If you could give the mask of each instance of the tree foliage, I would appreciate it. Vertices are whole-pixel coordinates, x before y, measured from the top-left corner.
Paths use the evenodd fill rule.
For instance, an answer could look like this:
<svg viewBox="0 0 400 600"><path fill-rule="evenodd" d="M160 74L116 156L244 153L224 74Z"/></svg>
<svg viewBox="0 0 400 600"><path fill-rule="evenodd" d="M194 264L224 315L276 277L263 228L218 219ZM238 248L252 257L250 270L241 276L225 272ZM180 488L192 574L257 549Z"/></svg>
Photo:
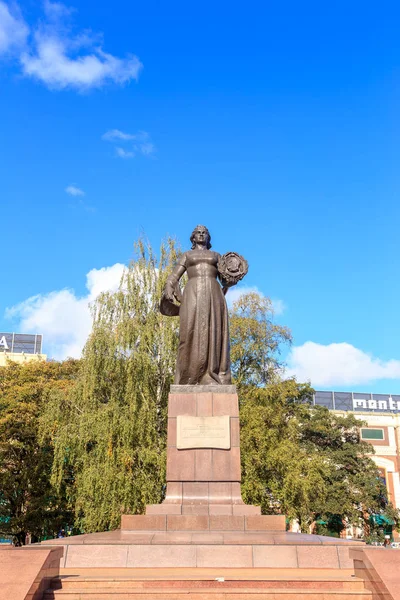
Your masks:
<svg viewBox="0 0 400 600"><path fill-rule="evenodd" d="M268 384L275 380L279 375L281 367L280 355L282 350L282 346L291 342L291 334L289 328L276 324L273 319L274 313L270 299L254 292L244 294L233 304L230 314L231 362L232 372L235 382L239 387L243 385L252 385L256 386Z"/></svg>
<svg viewBox="0 0 400 600"><path fill-rule="evenodd" d="M243 484L244 497L246 501L261 505L264 513L282 512L292 519L297 519L302 530L307 532L319 521L336 524L337 532L347 523L368 529L371 513L385 514L398 522L399 515L387 501L385 486L380 482L378 469L371 458L372 446L361 440L359 434L360 420L351 414L343 416L331 412L324 407L310 405L312 390L308 385L297 384L294 380L276 382L264 388L246 387L241 393L241 437Z"/></svg>
<svg viewBox="0 0 400 600"><path fill-rule="evenodd" d="M124 272L118 292L102 294L93 305L93 329L85 348L81 376L73 391L66 400L61 402L58 394L53 395L43 420L43 430L48 429L54 421L58 424L52 435L55 453L52 482L59 487L66 478L70 481L68 493L75 507L76 525L87 532L119 527L121 512L141 513L147 503L156 503L162 500L165 476L167 404L170 384L173 380L178 340L178 320L161 316L158 308L162 290L176 260L178 251L172 239L162 245L158 259L149 245L140 240L136 245L134 259Z"/></svg>
<svg viewBox="0 0 400 600"><path fill-rule="evenodd" d="M59 398L63 398L73 385L79 368L79 361L68 360L62 363L36 361L21 365L11 362L8 366L0 368L0 534L12 536L18 544L25 543L25 536L28 531L34 536L41 537L47 534L53 536L68 517L68 508L62 489L57 490L50 484L50 479L53 461L53 452L50 444L42 442L39 435L39 420L50 394L57 390Z"/></svg>
<svg viewBox="0 0 400 600"><path fill-rule="evenodd" d="M121 513L141 513L147 503L159 503L163 497L165 477L167 406L169 387L173 380L178 343L178 319L161 316L158 304L166 281L180 253L175 242L169 238L162 246L158 255L141 239L135 246L135 256L123 274L119 291L102 294L93 304L93 328L78 369L78 361L23 366L13 365L0 372L0 522L2 529L22 538L26 530L39 535L62 524L69 510L75 525L80 531L91 532L119 527ZM309 385L282 379L282 347L291 342L290 330L274 322L271 301L251 292L239 298L230 309L232 374L239 389L243 486L243 498L249 503L261 505L264 513L283 512L291 519L297 519L303 531L334 524L338 532L345 522L364 525L367 530L371 514L387 514L397 522L398 514L387 502L377 469L370 457L372 447L359 439L360 422L352 415L341 416L309 403L312 391Z"/></svg>

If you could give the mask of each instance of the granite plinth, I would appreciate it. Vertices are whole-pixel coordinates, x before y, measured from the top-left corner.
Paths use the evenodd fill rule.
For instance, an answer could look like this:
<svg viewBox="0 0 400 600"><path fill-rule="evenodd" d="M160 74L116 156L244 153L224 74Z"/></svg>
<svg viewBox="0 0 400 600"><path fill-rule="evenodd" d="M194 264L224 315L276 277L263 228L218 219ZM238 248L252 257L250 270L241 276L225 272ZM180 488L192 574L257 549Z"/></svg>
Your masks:
<svg viewBox="0 0 400 600"><path fill-rule="evenodd" d="M377 548L365 546L360 548L351 548L350 556L354 561L354 567L356 575L363 580L366 588L377 595L378 598L384 598L386 593L391 600L400 600L400 553L398 550L389 548Z"/></svg>
<svg viewBox="0 0 400 600"><path fill-rule="evenodd" d="M43 600L55 600L64 598L70 600L95 600L116 598L130 600L185 600L197 598L204 600L333 600L368 600L390 598L385 595L374 595L365 590L362 580L358 579L349 569L315 569L271 568L199 567L192 568L159 567L150 569L137 567L121 569L109 568L70 568L64 569L62 575L53 580L51 587L44 596Z"/></svg>
<svg viewBox="0 0 400 600"><path fill-rule="evenodd" d="M15 548L11 546L0 547L0 600L38 600L42 598L43 593L49 585L51 579L55 577L59 574L60 563L63 553L63 547L46 548L42 546L29 546L21 548Z"/></svg>
<svg viewBox="0 0 400 600"><path fill-rule="evenodd" d="M239 412L238 399L234 386L173 386L168 408L167 477L166 498L162 504L147 506L145 515L122 515L121 529L111 532L70 537L66 539L46 541L46 545L63 545L65 553L63 568L249 568L309 568L350 569L352 565L348 548L360 547L360 543L334 538L285 532L285 515L261 515L260 507L243 504L241 493ZM184 415L195 417L225 416L229 421L230 449L210 448L177 449L177 417Z"/></svg>
<svg viewBox="0 0 400 600"><path fill-rule="evenodd" d="M122 515L121 520L121 531L211 531L238 531L249 532L276 531L285 532L286 524L284 515L228 514L223 512L219 514L178 514L157 514L135 515ZM247 508L252 509L257 507L243 505ZM205 505L208 510L213 507Z"/></svg>
<svg viewBox="0 0 400 600"><path fill-rule="evenodd" d="M363 542L311 535L269 531L262 532L250 531L117 531L76 536L63 539L47 540L44 544L49 545L64 546L63 568L128 568L183 567L264 568L320 569L324 568L339 569L352 569L353 563L349 555L349 549L359 549L364 547Z"/></svg>
<svg viewBox="0 0 400 600"><path fill-rule="evenodd" d="M66 573L52 582L52 589L45 595L44 600L53 600L59 596L55 590L62 590L72 600L107 598L119 598L124 597L128 600L160 600L161 596L175 600L187 600L198 596L203 600L247 600L252 597L262 600L278 600L274 592L280 592L280 600L288 600L287 592L292 593L288 598L293 599L293 593L300 593L305 600L309 598L307 591L312 591L312 600L316 600L316 591L320 592L319 599L325 598L324 592L335 592L334 600L350 600L345 594L346 591L357 592L356 600L366 600L358 595L364 588L361 581L357 580L348 573L338 575L327 569L322 576L302 569L301 574L285 572L271 573L266 569L258 568L255 573L248 569L228 569L206 568L186 569L160 568L147 573L145 569L135 568L128 570L131 576L116 574L108 568L101 571L107 574L94 573L92 569L85 569L93 574L88 576L84 573ZM352 593L349 598L354 598Z"/></svg>
<svg viewBox="0 0 400 600"><path fill-rule="evenodd" d="M162 503L164 504L147 505L146 510L146 515L231 515L238 515L242 516L255 515L261 515L261 509L259 506L249 505L242 503L233 504L233 503L226 504L222 503L204 503L206 504L197 503L193 504L189 503L182 504L172 503Z"/></svg>
<svg viewBox="0 0 400 600"><path fill-rule="evenodd" d="M167 481L166 496L164 502L158 505L147 505L146 510L147 523L150 529L155 529L153 516L166 516L162 529L203 530L213 530L219 516L219 523L224 522L228 530L234 529L245 530L249 526L246 517L261 517L261 510L259 506L247 505L242 501L240 483L241 479L239 405L235 386L172 386L168 406L167 469ZM185 448L180 448L178 420L186 418L202 427L215 418L219 428L221 417L225 423L224 442L227 448L218 447L221 441L214 442L212 435L209 436L209 447L197 448L197 431L194 432L192 447L189 440L185 439ZM280 515L263 517L259 524L260 530L285 530L285 518ZM133 523L139 524L141 518L123 516L122 529L126 529L126 523L130 523L129 529L141 529Z"/></svg>
<svg viewBox="0 0 400 600"><path fill-rule="evenodd" d="M167 465L167 487L166 502L171 502L171 496L175 496L175 492L170 492L170 483L186 482L194 484L202 482L235 482L239 484L241 479L240 464L239 408L237 393L216 393L209 390L205 391L171 393L169 397L168 410ZM209 445L198 449L195 435L191 446L189 438L185 439L186 449L179 449L177 441L177 420L182 417L189 417L195 422L200 417L206 424L209 417L224 417L228 439L224 441L228 448L218 448L218 444L214 443L211 435L209 437ZM187 387L200 388L220 388L225 386L177 386L181 388ZM186 485L182 490L183 498L190 486ZM210 494L208 502L213 502Z"/></svg>

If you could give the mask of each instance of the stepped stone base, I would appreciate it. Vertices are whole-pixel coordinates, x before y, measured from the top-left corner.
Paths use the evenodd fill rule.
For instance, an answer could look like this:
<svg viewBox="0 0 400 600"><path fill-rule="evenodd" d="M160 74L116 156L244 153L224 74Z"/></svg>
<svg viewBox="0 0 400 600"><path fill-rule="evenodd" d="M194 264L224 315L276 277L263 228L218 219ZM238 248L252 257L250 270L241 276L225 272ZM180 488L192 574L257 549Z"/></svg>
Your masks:
<svg viewBox="0 0 400 600"><path fill-rule="evenodd" d="M247 532L262 531L285 531L285 519L284 515L269 516L256 514L252 514L252 510L257 507L243 505L237 507L239 512L234 514L230 513L207 513L203 515L195 514L167 514L123 515L121 519L121 532L138 530L149 531L239 531ZM213 509L212 505L203 507L208 510ZM250 509L246 516L246 511L240 512L244 508ZM177 509L181 506L177 504Z"/></svg>
<svg viewBox="0 0 400 600"><path fill-rule="evenodd" d="M175 481L167 481L166 497L162 505L147 505L146 513L149 507L170 505L177 504L191 505L220 504L244 504L241 495L240 481L185 481L181 482ZM183 452L187 455L188 451L184 451L178 451L181 457ZM227 451L220 450L219 452L226 456ZM240 459L238 455L235 460Z"/></svg>
<svg viewBox="0 0 400 600"><path fill-rule="evenodd" d="M215 585L215 580L224 570L247 569L248 588L253 588L259 569L285 569L293 573L306 568L317 572L322 569L343 570L352 568L353 562L349 555L349 549L362 547L363 543L312 535L285 532L285 515L261 515L260 507L245 505L241 497L240 442L238 398L234 386L173 386L168 399L167 482L166 497L162 504L147 506L145 515L122 515L120 530L47 541L46 545L64 545L64 558L61 566L65 569L123 569L127 572L136 569L148 569L150 573L165 568L173 570L173 585L147 597L152 598L187 598L196 593L196 598L245 600L249 595L248 589L235 589L232 595ZM218 569L213 584L208 586L207 593L196 591L200 569ZM174 588L178 584L180 571L196 570L193 580L197 582L178 593ZM282 585L278 592L267 591L260 585L250 593L257 593L259 598L273 598L282 593ZM130 589L125 598L143 598L143 590L138 590L138 594ZM45 596L47 600L58 596L58 589ZM293 588L290 598L298 598L298 593ZM102 591L92 598L98 600L106 592ZM82 599L85 595L78 590L77 598ZM341 595L335 600L344 600L347 596Z"/></svg>
<svg viewBox="0 0 400 600"><path fill-rule="evenodd" d="M146 508L146 515L229 515L252 516L261 515L261 508L258 506L243 504L210 504L202 505L180 504L170 504L148 505ZM282 515L277 516L282 517Z"/></svg>
<svg viewBox="0 0 400 600"><path fill-rule="evenodd" d="M110 532L81 535L64 539L48 540L41 545L64 545L63 568L147 568L166 567L183 568L194 567L209 568L213 567L230 568L310 568L319 569L323 568L340 569L352 568L353 562L349 556L349 549L363 548L365 543L320 536L277 531L224 530L128 531L117 530Z"/></svg>
<svg viewBox="0 0 400 600"><path fill-rule="evenodd" d="M124 573L117 569L84 569L64 570L61 576L54 579L44 596L44 600L96 600L112 598L130 600L192 600L247 600L251 598L259 600L292 600L300 598L304 600L372 600L378 597L364 588L363 581L346 569L340 572L330 569L313 570L301 569L259 569L255 570L243 569L150 569L126 569Z"/></svg>
<svg viewBox="0 0 400 600"><path fill-rule="evenodd" d="M390 600L400 600L400 553L398 550L379 547L366 546L362 548L352 549L349 556L354 560L354 565L355 575L364 581L365 588L374 593L376 598L390 598Z"/></svg>
<svg viewBox="0 0 400 600"><path fill-rule="evenodd" d="M360 544L339 539L285 532L285 515L261 515L260 507L243 504L241 493L239 414L238 398L234 386L172 386L168 405L167 480L166 498L162 504L147 506L145 515L122 515L121 529L113 532L76 536L62 540L46 541L47 545L64 545L64 568L220 568L323 568L340 569L353 567L349 555L349 548ZM202 429L211 448L199 448L194 441L193 446L180 449L178 430L182 425L181 417L189 417L188 438L201 442ZM214 431L212 417L225 417L225 423L222 427L222 437L230 443L229 449L219 447L215 439L221 432L219 424Z"/></svg>
<svg viewBox="0 0 400 600"><path fill-rule="evenodd" d="M16 548L12 546L4 545L0 546L0 600L40 600L45 590L49 587L51 580L59 574L60 561L63 555L63 551L62 547L45 548L38 545L27 546Z"/></svg>

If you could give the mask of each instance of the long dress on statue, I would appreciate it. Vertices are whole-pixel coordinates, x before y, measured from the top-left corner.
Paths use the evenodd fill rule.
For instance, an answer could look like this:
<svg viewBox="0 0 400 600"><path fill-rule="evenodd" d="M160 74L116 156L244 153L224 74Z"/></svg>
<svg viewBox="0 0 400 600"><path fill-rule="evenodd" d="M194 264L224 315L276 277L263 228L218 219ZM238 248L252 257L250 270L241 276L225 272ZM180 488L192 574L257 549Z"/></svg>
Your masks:
<svg viewBox="0 0 400 600"><path fill-rule="evenodd" d="M180 320L180 338L175 379L175 383L181 385L200 384L204 385L215 384L231 384L228 312L226 302L221 286L217 279L218 274L217 267L219 254L213 251L196 249L184 253L176 266L187 271L188 281L185 287L179 312Z"/></svg>

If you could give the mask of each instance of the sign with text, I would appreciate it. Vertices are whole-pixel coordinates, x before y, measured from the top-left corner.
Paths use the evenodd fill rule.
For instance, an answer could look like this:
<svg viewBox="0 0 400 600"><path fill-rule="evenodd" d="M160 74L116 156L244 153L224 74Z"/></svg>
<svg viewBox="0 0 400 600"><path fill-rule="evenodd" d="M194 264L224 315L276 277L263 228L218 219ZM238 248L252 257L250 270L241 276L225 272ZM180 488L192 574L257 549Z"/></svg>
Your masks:
<svg viewBox="0 0 400 600"><path fill-rule="evenodd" d="M226 449L230 449L230 416L198 417L180 415L177 418L177 450L186 449L203 448Z"/></svg>
<svg viewBox="0 0 400 600"><path fill-rule="evenodd" d="M314 404L324 406L331 410L337 410L361 412L377 412L396 413L400 412L400 395L362 393L360 392L344 392L322 391L316 391L314 395Z"/></svg>
<svg viewBox="0 0 400 600"><path fill-rule="evenodd" d="M362 398L353 398L353 410L370 410L387 411L396 412L400 411L400 400L394 400L392 396L390 396L386 399Z"/></svg>

